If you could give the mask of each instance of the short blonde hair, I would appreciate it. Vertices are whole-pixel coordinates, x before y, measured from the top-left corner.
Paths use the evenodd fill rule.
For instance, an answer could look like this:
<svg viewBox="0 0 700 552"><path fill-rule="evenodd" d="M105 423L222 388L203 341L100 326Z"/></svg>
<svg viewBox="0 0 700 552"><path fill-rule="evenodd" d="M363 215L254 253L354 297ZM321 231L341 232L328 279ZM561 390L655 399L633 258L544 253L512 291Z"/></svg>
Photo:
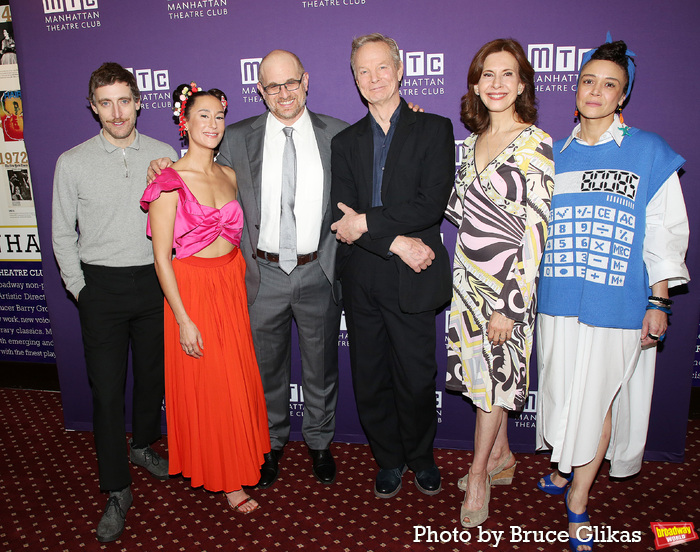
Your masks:
<svg viewBox="0 0 700 552"><path fill-rule="evenodd" d="M380 33L373 33L354 38L351 51L351 65L355 78L357 77L355 67L355 58L357 50L368 43L377 42L382 42L388 46L396 68L397 70L401 63L401 59L398 46L395 40Z"/></svg>

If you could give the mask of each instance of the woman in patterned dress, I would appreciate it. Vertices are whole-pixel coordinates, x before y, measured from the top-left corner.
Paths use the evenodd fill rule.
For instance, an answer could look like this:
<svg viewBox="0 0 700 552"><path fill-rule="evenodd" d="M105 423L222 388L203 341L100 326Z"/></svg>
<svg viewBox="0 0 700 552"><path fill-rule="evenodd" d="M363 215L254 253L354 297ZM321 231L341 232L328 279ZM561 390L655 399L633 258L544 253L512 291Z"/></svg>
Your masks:
<svg viewBox="0 0 700 552"><path fill-rule="evenodd" d="M536 308L535 293L539 265L546 240L553 175L551 138L533 124L536 120L534 72L520 44L510 39L498 39L484 45L472 61L468 76L468 92L462 99L461 120L473 134L465 140L465 155L445 216L459 228L454 261L453 298L450 312L447 387L468 396L477 408L473 463L458 485L466 492L459 519L464 527L475 527L487 519L491 484L509 484L512 480L516 462L510 450L507 437L507 411L521 410L527 398L529 361Z"/></svg>

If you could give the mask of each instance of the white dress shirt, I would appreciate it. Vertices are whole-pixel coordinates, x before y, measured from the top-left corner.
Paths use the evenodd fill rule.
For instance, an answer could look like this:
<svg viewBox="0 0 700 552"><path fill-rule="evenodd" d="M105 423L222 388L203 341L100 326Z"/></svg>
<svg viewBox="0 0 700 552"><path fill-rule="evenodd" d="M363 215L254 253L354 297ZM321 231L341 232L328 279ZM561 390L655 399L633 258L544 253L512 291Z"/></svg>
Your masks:
<svg viewBox="0 0 700 552"><path fill-rule="evenodd" d="M297 255L303 255L317 251L319 241L323 211L323 169L314 130L308 111L305 109L303 114L292 126L294 130L292 137L296 149L297 167L297 178L294 210L297 230ZM269 253L279 253L279 241L281 202L282 158L286 138L283 129L286 125L269 113L265 130L263 156L261 193L261 224L258 244L258 248Z"/></svg>

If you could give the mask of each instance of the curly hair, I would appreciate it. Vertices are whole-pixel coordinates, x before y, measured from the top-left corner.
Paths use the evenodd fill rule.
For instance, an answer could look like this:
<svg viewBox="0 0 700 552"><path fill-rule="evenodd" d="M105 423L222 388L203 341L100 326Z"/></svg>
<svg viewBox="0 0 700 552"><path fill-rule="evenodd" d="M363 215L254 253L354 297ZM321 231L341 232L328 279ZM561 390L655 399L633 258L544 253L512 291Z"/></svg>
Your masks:
<svg viewBox="0 0 700 552"><path fill-rule="evenodd" d="M140 92L134 75L119 64L114 62L105 62L91 74L89 85L89 93L87 98L90 104L95 105L95 90L100 87L107 86L120 82L128 85L135 103L140 100Z"/></svg>

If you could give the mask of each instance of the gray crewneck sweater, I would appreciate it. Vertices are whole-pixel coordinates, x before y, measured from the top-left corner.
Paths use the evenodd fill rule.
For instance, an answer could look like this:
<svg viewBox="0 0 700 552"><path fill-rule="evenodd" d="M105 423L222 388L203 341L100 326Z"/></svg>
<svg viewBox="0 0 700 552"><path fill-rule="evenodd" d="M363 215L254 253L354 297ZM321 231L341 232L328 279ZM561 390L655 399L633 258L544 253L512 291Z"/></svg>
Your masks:
<svg viewBox="0 0 700 552"><path fill-rule="evenodd" d="M57 161L54 178L52 213L52 234L54 254L58 262L62 278L69 292L77 296L85 284L80 262L111 267L141 266L153 263L152 246L146 235L147 216L140 208L139 201L146 186L146 171L151 160L168 157L174 161L179 158L171 146L138 133L130 146L121 148L110 143L101 133L62 154Z"/></svg>

